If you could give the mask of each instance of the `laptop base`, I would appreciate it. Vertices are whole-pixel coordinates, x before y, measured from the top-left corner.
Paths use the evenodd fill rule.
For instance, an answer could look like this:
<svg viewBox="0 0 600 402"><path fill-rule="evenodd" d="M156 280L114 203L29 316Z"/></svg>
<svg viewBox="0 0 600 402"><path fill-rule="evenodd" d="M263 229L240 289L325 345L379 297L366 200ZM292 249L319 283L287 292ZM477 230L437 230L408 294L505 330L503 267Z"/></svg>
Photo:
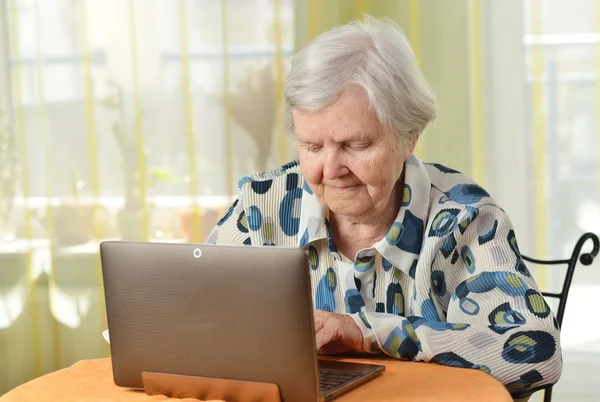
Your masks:
<svg viewBox="0 0 600 402"><path fill-rule="evenodd" d="M319 359L318 363L319 369L320 401L329 401L357 387L362 384L371 380L382 374L385 370L385 366L381 365L343 362L332 360Z"/></svg>

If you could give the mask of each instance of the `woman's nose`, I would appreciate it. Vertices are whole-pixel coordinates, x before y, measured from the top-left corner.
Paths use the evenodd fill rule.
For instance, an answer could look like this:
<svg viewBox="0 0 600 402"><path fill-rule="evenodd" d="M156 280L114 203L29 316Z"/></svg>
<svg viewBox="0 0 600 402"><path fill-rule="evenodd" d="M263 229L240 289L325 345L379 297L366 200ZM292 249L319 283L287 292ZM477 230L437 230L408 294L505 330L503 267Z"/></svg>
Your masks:
<svg viewBox="0 0 600 402"><path fill-rule="evenodd" d="M329 180L333 180L343 176L349 173L349 169L345 166L345 162L343 156L336 150L330 150L326 152L326 157L324 162L323 171L323 175L325 179Z"/></svg>

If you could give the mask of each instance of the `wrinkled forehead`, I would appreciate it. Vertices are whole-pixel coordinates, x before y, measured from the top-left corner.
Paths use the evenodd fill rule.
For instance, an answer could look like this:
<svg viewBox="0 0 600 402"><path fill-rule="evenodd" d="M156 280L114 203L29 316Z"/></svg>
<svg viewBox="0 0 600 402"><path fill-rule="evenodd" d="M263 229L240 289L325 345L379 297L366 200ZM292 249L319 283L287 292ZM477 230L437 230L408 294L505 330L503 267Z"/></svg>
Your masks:
<svg viewBox="0 0 600 402"><path fill-rule="evenodd" d="M385 131L379 121L375 112L370 106L366 95L361 91L353 91L345 93L330 105L316 112L309 112L293 109L292 114L294 121L296 140L303 142L312 142L330 140L338 142L347 141L375 140L381 137Z"/></svg>

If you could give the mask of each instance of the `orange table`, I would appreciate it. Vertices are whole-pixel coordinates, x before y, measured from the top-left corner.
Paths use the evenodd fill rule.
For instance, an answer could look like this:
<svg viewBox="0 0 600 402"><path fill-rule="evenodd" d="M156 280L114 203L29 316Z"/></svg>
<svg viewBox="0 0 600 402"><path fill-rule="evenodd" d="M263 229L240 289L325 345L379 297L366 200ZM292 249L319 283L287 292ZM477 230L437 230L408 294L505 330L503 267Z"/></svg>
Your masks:
<svg viewBox="0 0 600 402"><path fill-rule="evenodd" d="M381 357L369 359L357 359L351 358L342 360L386 365L386 371L379 377L340 397L337 401L343 402L360 401L446 401L477 402L481 401L492 402L501 401L512 402L512 399L504 387L490 376L478 370L447 367L433 364L397 361L390 358ZM0 397L0 402L74 401L121 401L126 402L176 400L161 396L148 397L144 392L125 389L114 385L110 359L82 360L68 368L38 378L20 386Z"/></svg>

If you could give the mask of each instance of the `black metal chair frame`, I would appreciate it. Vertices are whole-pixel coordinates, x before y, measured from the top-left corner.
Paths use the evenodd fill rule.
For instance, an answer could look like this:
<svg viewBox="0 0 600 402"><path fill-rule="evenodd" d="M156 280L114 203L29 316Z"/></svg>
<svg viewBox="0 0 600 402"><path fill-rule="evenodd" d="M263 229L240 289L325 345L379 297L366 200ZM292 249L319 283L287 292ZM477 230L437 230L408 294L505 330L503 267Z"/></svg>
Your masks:
<svg viewBox="0 0 600 402"><path fill-rule="evenodd" d="M523 260L532 263L542 265L559 265L563 264L567 265L567 269L561 291L558 293L546 292L542 292L543 296L557 299L559 300L556 318L559 324L559 328L562 328L563 319L567 301L575 269L578 263L588 266L592 264L594 259L598 254L600 247L600 242L598 236L593 233L585 233L578 240L569 259L555 260L541 260L532 258L522 255ZM592 240L593 244L592 250L588 253L581 253L582 248L588 240ZM547 387L544 392L544 402L550 402L552 395L552 387Z"/></svg>

